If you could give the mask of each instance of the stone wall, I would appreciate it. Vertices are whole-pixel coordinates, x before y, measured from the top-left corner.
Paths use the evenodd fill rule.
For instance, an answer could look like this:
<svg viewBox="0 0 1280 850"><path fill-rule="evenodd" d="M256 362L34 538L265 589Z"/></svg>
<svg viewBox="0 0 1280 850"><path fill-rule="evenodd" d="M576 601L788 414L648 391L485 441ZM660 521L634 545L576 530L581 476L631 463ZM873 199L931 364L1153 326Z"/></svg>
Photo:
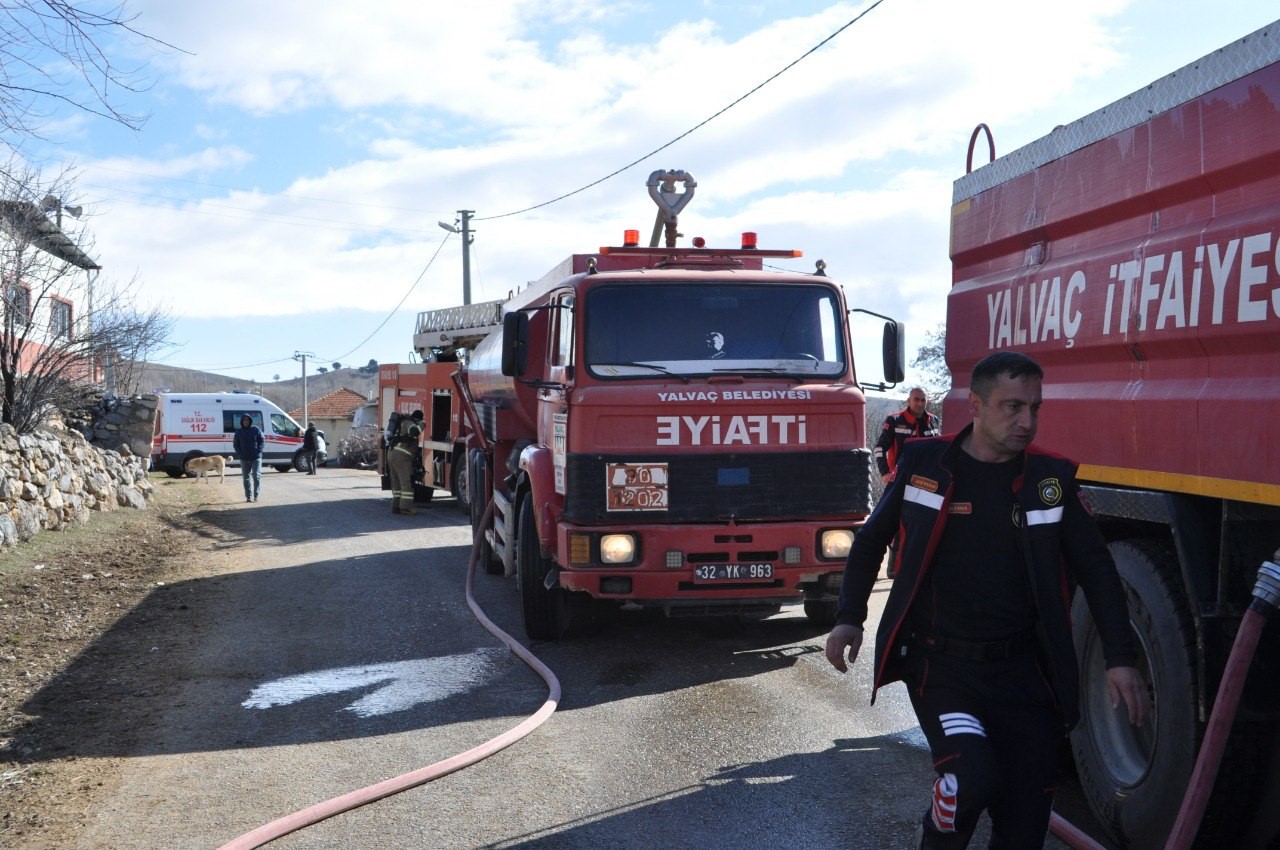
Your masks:
<svg viewBox="0 0 1280 850"><path fill-rule="evenodd" d="M19 435L10 425L0 424L0 543L7 546L28 540L42 530L54 530L85 523L93 510L109 511L119 508L145 508L154 491L147 477L148 456L101 449L90 444L79 431L63 427L59 421L48 428L28 435Z"/></svg>
<svg viewBox="0 0 1280 850"><path fill-rule="evenodd" d="M144 458L149 458L158 399L156 395L148 393L125 398L96 396L91 405L81 410L62 413L69 427L79 431L92 443L101 448L121 451L124 446L134 455Z"/></svg>

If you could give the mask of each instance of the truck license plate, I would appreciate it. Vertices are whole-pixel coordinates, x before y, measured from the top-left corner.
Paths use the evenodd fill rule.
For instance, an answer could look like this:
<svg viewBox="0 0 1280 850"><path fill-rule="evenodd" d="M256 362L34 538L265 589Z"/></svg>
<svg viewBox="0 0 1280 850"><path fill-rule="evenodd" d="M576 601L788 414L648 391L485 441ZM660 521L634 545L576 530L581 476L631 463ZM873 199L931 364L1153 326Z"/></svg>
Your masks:
<svg viewBox="0 0 1280 850"><path fill-rule="evenodd" d="M700 565L694 568L694 580L699 581L736 581L767 580L773 578L773 565L768 563L752 563L750 564L730 564Z"/></svg>

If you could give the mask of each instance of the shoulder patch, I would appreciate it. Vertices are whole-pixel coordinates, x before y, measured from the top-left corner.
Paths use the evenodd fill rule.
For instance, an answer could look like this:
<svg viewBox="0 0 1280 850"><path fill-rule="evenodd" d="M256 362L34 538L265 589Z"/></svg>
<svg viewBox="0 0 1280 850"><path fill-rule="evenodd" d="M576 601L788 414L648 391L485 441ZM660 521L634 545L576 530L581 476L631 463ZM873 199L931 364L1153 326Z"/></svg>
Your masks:
<svg viewBox="0 0 1280 850"><path fill-rule="evenodd" d="M926 491L936 493L939 486L938 482L919 475L913 475L910 481L910 485Z"/></svg>
<svg viewBox="0 0 1280 850"><path fill-rule="evenodd" d="M1057 505L1061 500L1063 493L1062 487L1057 478L1048 478L1040 481L1037 486L1038 491L1041 501L1045 504L1051 506Z"/></svg>

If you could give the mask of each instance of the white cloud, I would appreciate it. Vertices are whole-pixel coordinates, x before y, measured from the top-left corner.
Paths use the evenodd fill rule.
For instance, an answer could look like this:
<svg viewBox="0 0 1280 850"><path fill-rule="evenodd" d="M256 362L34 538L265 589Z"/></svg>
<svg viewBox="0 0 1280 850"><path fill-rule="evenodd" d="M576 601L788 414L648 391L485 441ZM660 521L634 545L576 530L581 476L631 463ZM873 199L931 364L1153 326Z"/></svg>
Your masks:
<svg viewBox="0 0 1280 850"><path fill-rule="evenodd" d="M164 96L174 104L194 97L203 108L186 138L140 136L144 152L85 161L85 180L117 190L93 224L108 267L135 269L182 314L289 316L337 306L388 310L403 296L444 237L434 222L460 208L477 210L476 298L495 298L541 274L567 254L618 240L623 227L638 227L646 239L655 215L642 183L655 168L685 168L700 181L681 230L723 242L750 228L770 245L805 249L804 268L821 256L855 301L930 328L941 317L950 274L947 253L951 181L962 173L969 132L979 121L991 124L1001 154L1174 68L1172 62L1134 69L1133 44L1147 34L1117 27L1165 8L1149 0L1079 0L1068 5L1006 0L888 0L806 60L696 133L603 185L527 215L487 219L568 193L665 143L732 102L854 17L863 6L840 2L817 13L744 24L739 4L610 4L593 0L539 0L461 4L386 2L371 9L335 2L182 4L141 0L142 28L195 54L171 54L154 63ZM342 139L344 159L308 171L266 158L254 136L271 132L314 140ZM460 250L455 238L409 302L414 310L458 302ZM271 165L275 194L215 188L257 183L239 175ZM207 181L205 185L150 180L140 175ZM1215 39L1181 61L1221 46Z"/></svg>

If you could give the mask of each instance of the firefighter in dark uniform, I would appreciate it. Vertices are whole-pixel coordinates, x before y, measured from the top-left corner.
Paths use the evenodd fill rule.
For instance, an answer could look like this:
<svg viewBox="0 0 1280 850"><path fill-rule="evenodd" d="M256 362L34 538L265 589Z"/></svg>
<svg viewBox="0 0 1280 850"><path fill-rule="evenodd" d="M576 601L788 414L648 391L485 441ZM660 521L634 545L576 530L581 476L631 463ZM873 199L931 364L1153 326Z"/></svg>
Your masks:
<svg viewBox="0 0 1280 850"><path fill-rule="evenodd" d="M937 777L915 846L923 848L965 848L983 809L992 822L990 849L1021 850L1043 846L1050 818L1059 744L1078 719L1078 667L1070 630L1067 588L1073 580L1082 588L1101 638L1112 702L1125 705L1129 721L1141 725L1147 712L1146 687L1138 671L1123 589L1105 541L1080 496L1075 463L1034 446L1043 371L1029 356L1001 351L980 361L973 370L969 403L974 422L955 436L908 442L883 498L856 536L847 561L836 625L826 641L826 658L843 673L861 648L868 601L885 548L901 528L903 552L876 636L873 690L902 679L930 747Z"/></svg>
<svg viewBox="0 0 1280 850"><path fill-rule="evenodd" d="M873 455L883 482L887 483L906 440L915 437L931 437L940 435L940 421L927 411L927 395L921 387L910 389L906 408L886 417L873 451Z"/></svg>
<svg viewBox="0 0 1280 850"><path fill-rule="evenodd" d="M903 446L908 439L919 437L935 437L940 435L940 420L927 411L927 396L922 387L914 387L909 391L907 408L886 417L873 451L873 455L883 482L887 484L892 475ZM890 579L894 578L898 551L898 541L896 537L890 547L891 552L885 575Z"/></svg>
<svg viewBox="0 0 1280 850"><path fill-rule="evenodd" d="M423 431L422 423L424 416L422 410L415 410L410 417L400 421L398 432L391 441L387 453L387 458L391 480L392 502L392 513L413 515L417 513L413 507L414 501L413 475L415 459L419 451L419 438Z"/></svg>

